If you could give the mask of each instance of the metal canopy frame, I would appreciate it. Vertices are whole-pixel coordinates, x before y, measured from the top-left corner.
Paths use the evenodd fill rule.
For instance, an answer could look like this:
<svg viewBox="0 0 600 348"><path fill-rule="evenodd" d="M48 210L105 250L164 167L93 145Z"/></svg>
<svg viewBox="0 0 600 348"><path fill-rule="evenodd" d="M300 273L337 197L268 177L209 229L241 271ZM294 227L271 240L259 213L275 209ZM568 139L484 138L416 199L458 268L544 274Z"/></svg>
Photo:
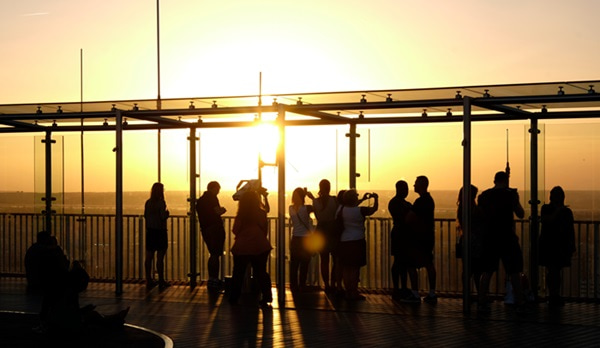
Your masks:
<svg viewBox="0 0 600 348"><path fill-rule="evenodd" d="M469 241L471 211L467 200L470 196L471 172L471 122L530 120L531 163L531 211L530 236L532 244L530 278L534 292L537 288L537 238L539 230L538 216L537 149L538 119L567 119L600 118L600 93L596 93L595 86L600 86L600 80L583 81L414 89L407 89L238 96L84 102L11 104L0 105L0 133L44 132L48 140L53 132L115 131L117 168L116 197L116 246L117 270L116 293L122 293L122 132L129 130L189 129L191 146L196 141L195 130L205 128L247 127L255 125L256 121L271 122L279 126L281 139L277 163L285 163L284 143L286 126L349 125L350 152L350 188L356 185L356 153L355 148L356 126L360 124L394 124L463 122L463 180L464 194L463 229L466 236L464 261L470 260ZM278 204L279 210L278 239L285 240L285 166L278 165ZM278 257L277 281L280 301L285 301L284 281L285 277L283 259ZM463 296L465 313L469 310L469 262L464 262ZM52 193L47 169L46 205L47 227L50 228ZM191 179L190 195L190 211L194 211L196 185ZM195 286L195 260L191 261L190 285ZM270 100L272 105L262 105L261 100ZM190 177L198 177L195 169L190 172ZM195 222L190 233L195 236ZM47 149L47 162L52 161ZM52 141L46 141L46 146L50 148Z"/></svg>

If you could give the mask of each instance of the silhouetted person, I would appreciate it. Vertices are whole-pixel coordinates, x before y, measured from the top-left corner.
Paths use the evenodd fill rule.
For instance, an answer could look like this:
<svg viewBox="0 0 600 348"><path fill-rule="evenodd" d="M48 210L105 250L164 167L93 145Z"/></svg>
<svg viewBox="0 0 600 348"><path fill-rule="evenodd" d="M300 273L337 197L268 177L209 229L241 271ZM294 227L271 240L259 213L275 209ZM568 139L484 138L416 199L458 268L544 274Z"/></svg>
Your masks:
<svg viewBox="0 0 600 348"><path fill-rule="evenodd" d="M388 209L393 221L393 226L391 232L391 253L394 259L391 269L393 288L392 298L396 300L400 300L409 296L410 292L407 286L407 273L408 239L410 235L410 227L407 221L407 216L413 206L406 199L409 190L408 185L405 181L401 180L395 183L396 195L388 202Z"/></svg>
<svg viewBox="0 0 600 348"><path fill-rule="evenodd" d="M36 242L31 245L26 252L24 260L26 270L27 286L27 291L34 294L41 294L42 292L43 281L42 266L42 256L44 252L51 244L51 237L49 233L45 231L39 231L36 236Z"/></svg>
<svg viewBox="0 0 600 348"><path fill-rule="evenodd" d="M158 182L153 184L150 197L145 204L144 216L146 223L146 246L145 269L147 285L147 289L151 289L157 285L153 277L152 269L155 253L157 254L156 266L158 274L158 285L161 290L169 286L164 277L164 260L168 246L167 225L167 220L169 217L169 212L165 201L163 184Z"/></svg>
<svg viewBox="0 0 600 348"><path fill-rule="evenodd" d="M550 203L542 205L541 212L541 220L542 224L541 233L539 240L539 257L540 265L546 267L546 285L549 293L548 302L552 306L560 306L565 303L560 294L561 286L561 277L562 267L571 267L571 259L576 250L574 231L574 218L571 209L565 206L565 194L563 190L560 186L556 186L550 192Z"/></svg>
<svg viewBox="0 0 600 348"><path fill-rule="evenodd" d="M483 242L482 238L484 218L481 208L476 204L476 200L478 189L475 185L471 185L471 198L469 201L471 210L470 241L470 268L471 272L469 279L473 278L476 290L479 291L480 280L483 272L483 263L482 259L483 255ZM457 200L457 226L459 233L463 234L465 232L462 230L463 222L463 207L462 203L463 197L463 188L460 188Z"/></svg>
<svg viewBox="0 0 600 348"><path fill-rule="evenodd" d="M344 229L343 217L341 214L343 210L344 204L344 197L346 190L341 190L337 193L336 198L338 205L336 212L335 225L334 235L333 239L335 240L336 246L333 263L338 265L332 269L332 277L335 281L331 281L335 284L335 295L338 297L343 297L345 293L343 285L343 266L340 257L340 253L339 249L341 237Z"/></svg>
<svg viewBox="0 0 600 348"><path fill-rule="evenodd" d="M357 191L353 188L344 193L344 206L341 210L341 215L343 219L344 229L340 239L339 253L342 267L343 283L346 291L345 298L350 301L363 300L366 298L358 293L358 287L360 271L360 267L367 265L366 252L365 225L366 217L375 213L378 209L378 195L375 193L365 194L362 200L359 200ZM360 207L359 202L369 198L374 198L374 205L371 207Z"/></svg>
<svg viewBox="0 0 600 348"><path fill-rule="evenodd" d="M320 252L320 271L325 287L325 293L331 293L337 286L337 281L335 276L337 264L336 255L336 249L339 243L339 238L336 234L335 218L338 207L338 202L335 196L330 195L331 185L327 179L324 179L319 182L319 188L318 197L314 198L309 192L309 197L313 199L313 203L314 213L317 220L316 232L323 235L324 244ZM330 273L330 254L332 262L331 271Z"/></svg>
<svg viewBox="0 0 600 348"><path fill-rule="evenodd" d="M430 288L428 295L423 299L424 302L431 303L437 303L437 296L435 292L436 286L436 270L434 264L435 227L434 216L435 204L433 199L428 191L429 179L425 176L418 176L415 181L414 190L419 196L413 204L411 212L408 214L407 219L412 228L413 236L413 248L409 262L408 271L411 280L412 294L405 300L406 302L417 303L421 301L418 291L418 276L417 269L423 267L426 269Z"/></svg>
<svg viewBox="0 0 600 348"><path fill-rule="evenodd" d="M222 216L227 210L220 205L217 195L219 194L221 186L217 181L212 181L207 184L207 189L201 197L196 201L196 209L204 242L210 254L208 261L208 269L209 279L207 285L209 291L218 291L221 287L221 283L219 279L220 261L220 257L223 255L225 238L225 230L223 224Z"/></svg>
<svg viewBox="0 0 600 348"><path fill-rule="evenodd" d="M495 174L494 181L494 187L484 191L479 195L478 202L484 214L483 251L484 259L483 263L484 269L480 282L478 308L482 312L489 312L489 305L487 297L491 277L498 269L498 264L501 259L503 266L511 281L515 296L516 304L521 307L525 302L520 276L523 269L523 255L515 229L514 214L519 218L524 218L524 210L520 203L518 193L516 189L509 188L508 184L509 178L507 172L501 171Z"/></svg>
<svg viewBox="0 0 600 348"><path fill-rule="evenodd" d="M254 190L249 190L242 195L238 204L238 211L235 218L232 231L235 236L235 240L231 250L234 258L234 262L232 278L232 286L229 299L230 303L235 304L238 302L241 292L244 279L248 265L252 267L253 276L256 280L261 292L262 297L259 303L262 306L269 306L272 301L272 294L270 277L266 270L269 254L272 248L267 236L268 232L268 224L267 213L264 209L258 192Z"/></svg>
<svg viewBox="0 0 600 348"><path fill-rule="evenodd" d="M292 192L292 203L289 207L289 211L292 228L292 233L290 243L290 288L293 292L306 290L306 283L309 264L313 253L308 249L309 238L313 232L312 222L310 215L314 210L312 205L305 205L306 190L299 187Z"/></svg>
<svg viewBox="0 0 600 348"><path fill-rule="evenodd" d="M62 309L64 297L66 293L68 285L68 279L69 261L54 236L50 236L48 245L40 251L40 265L41 283L42 295L43 293L40 315L40 326L34 329L37 332L41 333L62 324L63 320L58 315Z"/></svg>

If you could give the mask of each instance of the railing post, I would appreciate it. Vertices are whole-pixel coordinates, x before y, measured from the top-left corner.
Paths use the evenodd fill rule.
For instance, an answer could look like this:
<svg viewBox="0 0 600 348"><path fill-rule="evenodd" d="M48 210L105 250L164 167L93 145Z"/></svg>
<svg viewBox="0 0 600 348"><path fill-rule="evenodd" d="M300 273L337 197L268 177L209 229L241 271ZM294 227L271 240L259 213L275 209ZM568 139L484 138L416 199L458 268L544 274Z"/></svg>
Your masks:
<svg viewBox="0 0 600 348"><path fill-rule="evenodd" d="M530 171L531 175L530 179L531 183L530 191L531 196L530 203L531 208L530 223L530 266L529 270L530 276L530 284L534 297L538 296L539 279L538 256L538 242L539 228L538 207L539 203L538 194L538 136L539 132L537 119L534 115L530 120L531 126L529 131L530 133Z"/></svg>
<svg viewBox="0 0 600 348"><path fill-rule="evenodd" d="M116 110L116 122L115 126L116 134L116 146L114 150L116 157L116 200L115 237L115 260L116 294L119 295L123 293L123 209L122 205L123 199L123 155L122 148L123 144L122 139L122 133L123 129L122 120L122 114L120 110Z"/></svg>
<svg viewBox="0 0 600 348"><path fill-rule="evenodd" d="M52 140L52 132L47 131L45 137L42 141L45 145L45 195L42 199L45 203L45 208L44 212L45 218L45 229L48 233L53 234L52 223L52 201L56 199L52 195L52 144L56 142L55 140Z"/></svg>
<svg viewBox="0 0 600 348"><path fill-rule="evenodd" d="M593 222L594 234L594 297L596 300L600 299L600 221Z"/></svg>
<svg viewBox="0 0 600 348"><path fill-rule="evenodd" d="M471 239L471 153L471 97L465 96L463 100L463 172L462 223L461 227L463 235L463 275L462 279L463 287L463 313L470 313L470 281L471 267L470 263L471 259L470 251Z"/></svg>
<svg viewBox="0 0 600 348"><path fill-rule="evenodd" d="M190 286L193 290L197 284L197 277L198 273L197 266L197 256L196 251L198 250L197 227L195 211L196 197L196 181L198 177L196 170L197 163L196 162L196 143L199 139L196 135L196 128L191 126L190 131L189 139L190 153L190 196L188 200L190 209L188 215L189 215L190 245L190 270L189 274L190 280Z"/></svg>
<svg viewBox="0 0 600 348"><path fill-rule="evenodd" d="M285 256L286 249L285 246L286 235L285 200L285 116L285 107L280 103L278 109L277 123L279 130L279 143L277 149L278 188L278 198L277 205L278 209L277 230L277 243L275 247L277 256L276 272L277 274L276 281L278 297L278 302L281 306L285 304L285 277L286 279L285 268L286 263Z"/></svg>

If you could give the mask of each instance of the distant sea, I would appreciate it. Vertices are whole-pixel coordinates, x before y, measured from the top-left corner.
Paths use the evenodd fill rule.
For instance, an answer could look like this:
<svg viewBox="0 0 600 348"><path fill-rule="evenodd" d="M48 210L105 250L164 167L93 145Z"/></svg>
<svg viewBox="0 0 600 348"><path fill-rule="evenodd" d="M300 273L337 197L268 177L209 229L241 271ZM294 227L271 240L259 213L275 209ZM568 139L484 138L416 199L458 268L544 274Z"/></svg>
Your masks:
<svg viewBox="0 0 600 348"><path fill-rule="evenodd" d="M0 213L39 213L46 208L41 199L43 195L38 193L26 192L0 192ZM566 203L573 211L576 220L600 220L600 191L566 191ZM91 192L84 195L85 203L83 211L87 214L104 214L111 215L115 214L115 193L105 193ZM455 218L456 214L457 191L448 190L431 191L436 204L435 218ZM82 214L81 193L66 193L62 195L57 195L52 208L60 214ZM149 198L149 192L123 192L123 213L127 215L142 215L145 201ZM167 205L172 215L187 215L189 208L188 198L190 192L182 191L169 191L166 196ZM232 198L233 192L221 191L219 198L220 202L227 210L226 216L234 216L237 210L237 203ZM379 209L375 216L380 217L389 217L387 206L390 199L394 196L395 191L377 191L380 198ZM274 192L268 196L271 207L271 215L276 217L277 197ZM407 198L411 203L418 197L412 191ZM288 193L286 203L286 210L290 202ZM521 201L524 205L524 197L521 191ZM305 202L310 205L310 199Z"/></svg>

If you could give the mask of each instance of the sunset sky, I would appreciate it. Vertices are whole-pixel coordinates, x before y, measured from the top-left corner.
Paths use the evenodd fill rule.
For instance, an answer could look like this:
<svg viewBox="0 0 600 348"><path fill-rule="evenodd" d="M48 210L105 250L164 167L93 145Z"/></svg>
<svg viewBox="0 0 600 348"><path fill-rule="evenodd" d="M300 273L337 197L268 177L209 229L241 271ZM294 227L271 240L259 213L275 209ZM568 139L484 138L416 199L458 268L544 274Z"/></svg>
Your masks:
<svg viewBox="0 0 600 348"><path fill-rule="evenodd" d="M160 4L160 44L161 98L257 95L261 71L263 93L289 93L439 87L492 84L567 81L600 79L599 2L594 0L548 1L484 1L478 0L436 1L376 0L235 1L163 0ZM80 53L83 49L83 100L87 101L156 98L158 94L156 7L155 0L20 0L0 3L0 104L80 101ZM462 157L460 124L435 126L371 127L370 154L366 142L359 143L359 186L365 189L392 189L396 179L404 178L412 185L415 175L429 174L434 189L453 189L461 184ZM568 134L563 126L547 125L545 185L562 184L573 189L600 189L599 125L594 120L584 126L572 125ZM317 129L288 132L288 181L290 186L315 186L325 172L348 171L342 157L345 128ZM526 186L527 123L480 125L474 127L474 182L481 187L490 186L494 172L505 167L506 129L510 129L511 163L515 171L515 185ZM225 180L228 187L255 172L255 146L232 147L231 139L250 141L253 136L202 131L201 186L213 179ZM156 178L144 176L156 172L155 154L140 156L140 150L155 149L156 133L129 134L124 155L132 162L144 160L145 166L137 165L125 173L125 189L147 190ZM113 171L113 143L95 135L87 135L86 144L94 154L86 154L86 180L90 190L114 190ZM185 134L166 134L165 146L180 150L165 149L163 171L172 183L170 189L187 189ZM19 154L6 153L20 136L0 137L3 160L18 163ZM78 159L79 134L65 137L66 157ZM2 189L26 189L4 172ZM78 162L66 163L66 175L79 176ZM28 162L21 181L34 181ZM34 145L28 137L21 149L31 155ZM348 180L338 172L340 190ZM76 192L78 180L66 180ZM389 138L399 141L390 146ZM327 150L315 147L316 141ZM235 177L223 175L235 171Z"/></svg>

